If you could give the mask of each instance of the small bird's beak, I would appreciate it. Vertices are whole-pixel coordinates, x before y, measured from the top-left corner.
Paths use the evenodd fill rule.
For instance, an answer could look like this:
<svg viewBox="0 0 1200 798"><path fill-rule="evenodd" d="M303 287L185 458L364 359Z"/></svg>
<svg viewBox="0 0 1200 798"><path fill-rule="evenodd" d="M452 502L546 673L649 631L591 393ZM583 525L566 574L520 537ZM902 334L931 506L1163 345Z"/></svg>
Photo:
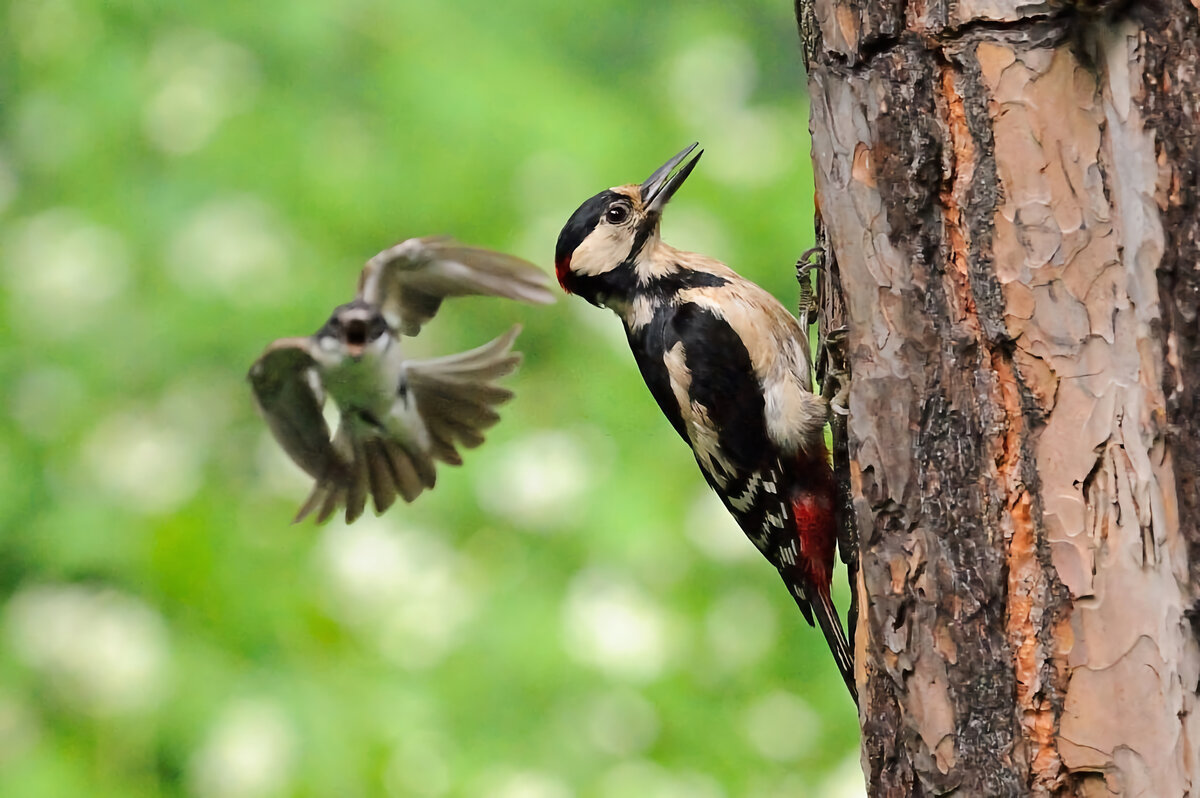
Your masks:
<svg viewBox="0 0 1200 798"><path fill-rule="evenodd" d="M345 323L345 346L347 354L356 360L362 357L367 341L367 324L365 320L359 319L351 319Z"/></svg>
<svg viewBox="0 0 1200 798"><path fill-rule="evenodd" d="M692 171L703 152L702 149L689 159L688 156L699 146L697 142L690 145L666 162L641 184L641 197L648 213L660 213L672 196Z"/></svg>

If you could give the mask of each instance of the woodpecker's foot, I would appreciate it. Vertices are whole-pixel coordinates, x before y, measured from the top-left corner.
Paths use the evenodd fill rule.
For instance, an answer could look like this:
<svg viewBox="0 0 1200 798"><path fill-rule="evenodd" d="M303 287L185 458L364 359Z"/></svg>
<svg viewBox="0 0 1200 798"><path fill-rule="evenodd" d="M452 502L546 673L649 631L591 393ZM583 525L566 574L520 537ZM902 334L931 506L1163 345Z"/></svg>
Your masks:
<svg viewBox="0 0 1200 798"><path fill-rule="evenodd" d="M836 389L831 396L827 397L831 412L840 416L849 416L848 402L849 390L849 375L846 371L829 375L825 384L836 383Z"/></svg>
<svg viewBox="0 0 1200 798"><path fill-rule="evenodd" d="M844 363L844 357L833 358L833 351L842 352L848 332L846 327L829 331L820 343L819 361L823 367L822 394L827 400L832 412L841 416L849 416L848 400L850 381L849 372L835 364Z"/></svg>
<svg viewBox="0 0 1200 798"><path fill-rule="evenodd" d="M819 310L819 304L814 286L809 277L809 271L818 270L824 266L824 251L819 247L813 247L803 253L796 263L796 276L800 291L798 303L799 316L802 326L807 329L811 316Z"/></svg>

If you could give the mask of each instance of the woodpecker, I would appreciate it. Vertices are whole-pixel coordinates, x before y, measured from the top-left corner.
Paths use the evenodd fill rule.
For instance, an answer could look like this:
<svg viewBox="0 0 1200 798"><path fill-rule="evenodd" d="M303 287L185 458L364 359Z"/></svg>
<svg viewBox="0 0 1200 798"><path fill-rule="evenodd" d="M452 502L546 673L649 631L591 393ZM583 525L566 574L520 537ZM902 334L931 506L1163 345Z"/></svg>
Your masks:
<svg viewBox="0 0 1200 798"><path fill-rule="evenodd" d="M693 143L652 173L643 183L613 187L586 200L567 221L558 238L555 256L556 274L562 290L617 313L646 386L676 431L691 448L704 477L756 547L779 572L807 621L819 625L850 693L857 701L852 655L830 592L836 538L835 483L822 431L828 415L828 402L811 391L808 333L775 297L715 259L677 249L660 240L660 222L664 207L693 170L702 152Z"/></svg>
<svg viewBox="0 0 1200 798"><path fill-rule="evenodd" d="M250 369L248 376L257 405L275 439L297 465L315 479L315 485L294 520L299 521L315 512L319 524L344 505L347 524L360 517L370 496L378 514L387 510L398 496L408 503L436 483L435 461L456 465L463 463L458 447L472 448L483 443L485 431L500 419L495 407L513 395L494 381L515 371L521 356L511 351L519 326L477 349L441 358L414 361L405 357L400 337L417 334L436 312L444 297L484 293L543 305L553 301L545 274L535 266L512 256L464 246L448 238L409 239L373 257L362 271L355 300L336 308L326 323L310 337L280 339L270 344ZM339 410L339 427L332 438L322 410L327 393Z"/></svg>

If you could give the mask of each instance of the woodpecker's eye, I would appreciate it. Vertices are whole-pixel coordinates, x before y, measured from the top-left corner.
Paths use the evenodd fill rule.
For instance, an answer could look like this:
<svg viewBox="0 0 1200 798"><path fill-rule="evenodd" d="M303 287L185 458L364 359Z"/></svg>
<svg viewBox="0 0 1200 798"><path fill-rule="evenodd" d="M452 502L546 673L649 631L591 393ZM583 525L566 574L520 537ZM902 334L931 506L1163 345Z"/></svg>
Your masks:
<svg viewBox="0 0 1200 798"><path fill-rule="evenodd" d="M607 222L611 224L621 224L628 218L629 212L628 206L621 204L615 204L606 210L604 217Z"/></svg>

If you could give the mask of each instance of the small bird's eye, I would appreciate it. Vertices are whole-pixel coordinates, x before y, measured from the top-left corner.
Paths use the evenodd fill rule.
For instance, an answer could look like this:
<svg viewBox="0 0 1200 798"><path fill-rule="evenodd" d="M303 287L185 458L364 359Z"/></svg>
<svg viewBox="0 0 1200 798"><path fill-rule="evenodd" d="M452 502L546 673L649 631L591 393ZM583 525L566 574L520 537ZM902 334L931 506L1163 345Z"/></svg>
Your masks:
<svg viewBox="0 0 1200 798"><path fill-rule="evenodd" d="M615 204L607 209L605 213L605 220L611 224L621 224L628 218L629 212L628 206L621 204Z"/></svg>

